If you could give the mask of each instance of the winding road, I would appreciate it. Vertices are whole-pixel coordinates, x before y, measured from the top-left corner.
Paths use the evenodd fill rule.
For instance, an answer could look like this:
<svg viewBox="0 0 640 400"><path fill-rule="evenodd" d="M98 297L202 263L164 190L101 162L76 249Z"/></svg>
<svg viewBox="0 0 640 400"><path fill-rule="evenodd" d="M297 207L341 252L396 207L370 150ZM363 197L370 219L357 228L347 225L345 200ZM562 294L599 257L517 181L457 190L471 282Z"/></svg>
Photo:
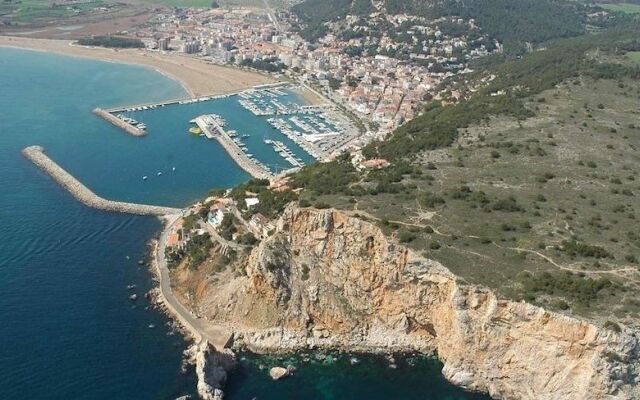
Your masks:
<svg viewBox="0 0 640 400"><path fill-rule="evenodd" d="M157 270L159 281L159 287L163 302L169 310L178 320L194 337L197 343L205 340L214 346L220 352L230 344L234 333L226 327L210 323L193 315L174 295L171 286L169 271L165 256L167 237L171 229L177 222L181 216L171 216L161 234L155 249L154 263Z"/></svg>

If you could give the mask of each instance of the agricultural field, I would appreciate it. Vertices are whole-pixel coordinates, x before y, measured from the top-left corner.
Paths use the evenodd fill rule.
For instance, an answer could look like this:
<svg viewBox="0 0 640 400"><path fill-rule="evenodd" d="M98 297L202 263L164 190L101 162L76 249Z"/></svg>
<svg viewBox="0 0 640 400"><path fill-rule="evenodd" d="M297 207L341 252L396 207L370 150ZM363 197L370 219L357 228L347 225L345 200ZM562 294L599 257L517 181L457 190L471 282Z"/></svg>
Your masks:
<svg viewBox="0 0 640 400"><path fill-rule="evenodd" d="M144 3L162 5L172 7L211 7L214 0L135 0ZM247 7L265 8L265 4L263 0L215 0L218 5L222 7L238 7L242 6ZM269 0L269 5L272 7L283 7L286 3L282 0Z"/></svg>
<svg viewBox="0 0 640 400"><path fill-rule="evenodd" d="M44 0L5 0L0 3L0 17L5 18L10 18L14 21L19 22L32 22L40 20L47 20L60 19L84 15L98 8L103 7L108 8L114 6L102 0L89 0L81 2L59 2Z"/></svg>
<svg viewBox="0 0 640 400"><path fill-rule="evenodd" d="M212 6L213 0L139 0L140 2L149 4L162 5L170 7L190 7L207 8ZM223 2L218 1L218 5Z"/></svg>

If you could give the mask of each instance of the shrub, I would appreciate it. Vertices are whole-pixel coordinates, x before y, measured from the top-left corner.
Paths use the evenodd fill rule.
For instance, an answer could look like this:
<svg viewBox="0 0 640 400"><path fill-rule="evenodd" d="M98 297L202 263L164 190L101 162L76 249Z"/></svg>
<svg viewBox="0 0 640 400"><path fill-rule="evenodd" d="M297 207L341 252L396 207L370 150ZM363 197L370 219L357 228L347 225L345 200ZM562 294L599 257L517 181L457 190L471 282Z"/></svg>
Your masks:
<svg viewBox="0 0 640 400"><path fill-rule="evenodd" d="M577 255L585 257L589 257L598 259L603 258L612 258L612 255L606 250L600 246L590 245L578 242L576 240L572 240L568 241L566 240L562 242L563 249L566 254L573 257Z"/></svg>
<svg viewBox="0 0 640 400"><path fill-rule="evenodd" d="M608 320L604 323L604 326L605 328L615 332L619 333L621 332L621 328L620 325L615 322Z"/></svg>

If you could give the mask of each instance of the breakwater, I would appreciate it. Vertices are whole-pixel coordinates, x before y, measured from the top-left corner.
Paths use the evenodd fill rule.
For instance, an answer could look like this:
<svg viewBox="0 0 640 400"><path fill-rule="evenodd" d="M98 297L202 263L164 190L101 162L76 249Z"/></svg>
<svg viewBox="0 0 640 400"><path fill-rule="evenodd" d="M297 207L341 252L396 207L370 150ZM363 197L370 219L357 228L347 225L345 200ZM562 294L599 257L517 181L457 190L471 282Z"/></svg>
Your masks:
<svg viewBox="0 0 640 400"><path fill-rule="evenodd" d="M115 126L123 130L130 135L139 137L147 135L145 131L137 127L132 125L113 115L109 112L103 109L99 108L94 108L93 113L109 122Z"/></svg>
<svg viewBox="0 0 640 400"><path fill-rule="evenodd" d="M273 178L272 174L252 160L233 140L224 129L223 127L216 123L208 116L201 116L193 120L208 138L217 140L237 164L240 167L253 177L260 179L269 179Z"/></svg>
<svg viewBox="0 0 640 400"><path fill-rule="evenodd" d="M105 199L97 195L47 156L44 153L44 148L40 146L30 146L22 150L23 155L51 177L71 194L75 198L82 203L90 207L107 211L143 215L163 216L168 215L181 214L182 210L174 208L115 201Z"/></svg>

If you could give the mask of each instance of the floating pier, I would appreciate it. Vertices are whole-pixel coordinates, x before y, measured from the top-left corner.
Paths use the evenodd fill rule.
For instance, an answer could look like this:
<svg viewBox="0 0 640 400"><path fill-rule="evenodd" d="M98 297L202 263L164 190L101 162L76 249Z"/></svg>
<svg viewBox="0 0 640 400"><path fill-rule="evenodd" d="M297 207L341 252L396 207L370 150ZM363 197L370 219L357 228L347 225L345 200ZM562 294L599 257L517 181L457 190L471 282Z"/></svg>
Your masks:
<svg viewBox="0 0 640 400"><path fill-rule="evenodd" d="M269 179L273 178L272 174L252 160L233 140L224 129L222 125L216 118L211 115L205 115L197 117L193 120L209 139L213 139L217 140L237 164L240 167L253 177L260 179Z"/></svg>
<svg viewBox="0 0 640 400"><path fill-rule="evenodd" d="M115 126L120 128L130 135L138 137L147 135L145 131L132 125L113 115L109 112L103 109L99 108L94 108L93 113L109 122Z"/></svg>
<svg viewBox="0 0 640 400"><path fill-rule="evenodd" d="M106 211L143 215L163 216L179 214L183 213L181 209L150 205L114 201L101 198L85 186L46 155L44 153L44 148L40 146L30 146L22 150L23 155L51 177L75 198L82 203L90 207Z"/></svg>

